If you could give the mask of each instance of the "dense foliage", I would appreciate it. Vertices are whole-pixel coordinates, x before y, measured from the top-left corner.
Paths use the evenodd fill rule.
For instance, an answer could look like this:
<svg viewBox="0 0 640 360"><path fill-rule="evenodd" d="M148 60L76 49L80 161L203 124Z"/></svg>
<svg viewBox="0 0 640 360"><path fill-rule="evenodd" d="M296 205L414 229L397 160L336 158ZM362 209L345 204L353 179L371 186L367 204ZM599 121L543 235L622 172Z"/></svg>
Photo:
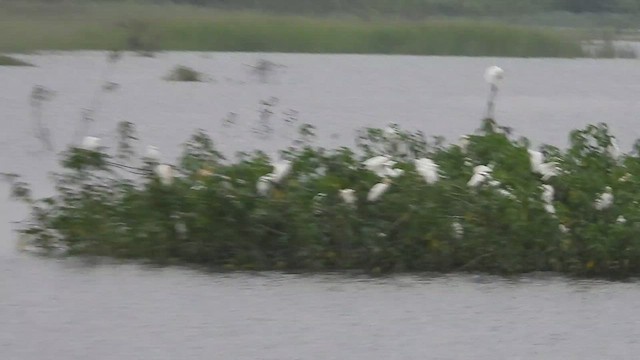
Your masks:
<svg viewBox="0 0 640 360"><path fill-rule="evenodd" d="M173 2L212 6L235 9L256 9L268 11L291 13L362 13L395 14L410 17L420 17L438 15L496 15L519 14L523 12L540 12L563 11L576 13L593 12L602 12L623 13L640 11L640 1L636 0L480 0L468 1L446 0L318 0L311 1L287 0L173 0Z"/></svg>
<svg viewBox="0 0 640 360"><path fill-rule="evenodd" d="M302 125L299 139L281 153L281 161L271 161L263 152L237 154L237 161L226 161L206 134L199 130L186 144L177 165L157 164L157 150L151 148L139 161L134 153L136 138L132 124L121 123L119 146L111 153L92 137L84 147L72 147L63 155L63 171L55 175L56 195L42 199L33 198L26 184L10 175L14 197L31 205L32 215L25 223L20 235L37 248L76 254L145 259L159 263L189 263L228 269L339 270L355 269L375 273L397 271L478 271L509 274L536 271L557 271L580 275L625 276L640 274L640 191L640 158L637 145L632 155L621 155L606 125L590 126L570 133L570 145L566 150L544 145L539 153L531 149L526 138L514 139L507 130L488 118L475 134L464 137L459 144L446 145L440 137L430 138L396 128L363 130L357 140L357 150L314 147L314 130L310 125Z"/></svg>

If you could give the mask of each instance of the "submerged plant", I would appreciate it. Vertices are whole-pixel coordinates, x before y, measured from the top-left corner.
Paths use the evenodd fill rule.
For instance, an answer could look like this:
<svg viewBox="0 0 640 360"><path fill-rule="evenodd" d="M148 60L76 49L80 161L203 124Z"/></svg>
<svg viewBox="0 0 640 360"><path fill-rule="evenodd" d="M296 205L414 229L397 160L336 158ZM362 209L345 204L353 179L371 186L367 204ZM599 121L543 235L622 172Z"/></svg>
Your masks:
<svg viewBox="0 0 640 360"><path fill-rule="evenodd" d="M171 70L169 74L165 78L166 80L171 81L196 82L204 81L204 75L201 73L191 68L186 66L178 65Z"/></svg>

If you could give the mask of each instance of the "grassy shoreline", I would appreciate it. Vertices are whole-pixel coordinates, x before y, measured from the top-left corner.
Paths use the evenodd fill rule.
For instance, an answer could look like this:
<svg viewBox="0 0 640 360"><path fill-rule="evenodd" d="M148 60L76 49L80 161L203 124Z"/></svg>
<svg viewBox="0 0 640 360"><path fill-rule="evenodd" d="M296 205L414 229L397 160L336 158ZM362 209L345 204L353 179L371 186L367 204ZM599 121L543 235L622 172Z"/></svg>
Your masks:
<svg viewBox="0 0 640 360"><path fill-rule="evenodd" d="M469 20L434 20L417 22L390 20L365 21L353 18L315 18L295 16L282 16L245 12L229 12L183 5L65 3L58 5L9 3L0 4L0 50L7 52L23 52L39 50L110 50L115 49L148 51L165 50L239 51L323 53L337 53L490 56L525 57L583 57L578 37L568 32Z"/></svg>

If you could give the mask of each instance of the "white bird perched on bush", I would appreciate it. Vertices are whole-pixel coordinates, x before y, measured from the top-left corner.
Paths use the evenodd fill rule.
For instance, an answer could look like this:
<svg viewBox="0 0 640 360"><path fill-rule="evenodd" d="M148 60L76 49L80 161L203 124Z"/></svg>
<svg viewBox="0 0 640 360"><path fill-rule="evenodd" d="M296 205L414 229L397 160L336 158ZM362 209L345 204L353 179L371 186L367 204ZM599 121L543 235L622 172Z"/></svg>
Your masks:
<svg viewBox="0 0 640 360"><path fill-rule="evenodd" d="M621 155L621 152L616 139L615 137L611 136L610 139L610 143L606 150L607 150L607 153L613 160L618 161Z"/></svg>
<svg viewBox="0 0 640 360"><path fill-rule="evenodd" d="M627 221L625 217L621 215L619 215L616 220L616 223L621 224L625 224Z"/></svg>
<svg viewBox="0 0 640 360"><path fill-rule="evenodd" d="M544 208L546 212L552 215L555 215L556 211L555 206L554 208L553 201L555 192L554 188L550 185L546 184L542 184L544 185L541 185L542 191L541 198L544 203Z"/></svg>
<svg viewBox="0 0 640 360"><path fill-rule="evenodd" d="M543 202L547 204L551 204L553 201L555 192L553 187L552 186L547 184L543 184L542 186L541 184L542 192L541 198Z"/></svg>
<svg viewBox="0 0 640 360"><path fill-rule="evenodd" d="M172 184L173 182L173 169L170 165L164 164L160 164L155 167L155 172L158 177L163 185L168 186Z"/></svg>
<svg viewBox="0 0 640 360"><path fill-rule="evenodd" d="M292 166L290 161L285 160L273 164L274 169L272 173L272 177L271 181L276 184L280 184L289 174L291 170Z"/></svg>
<svg viewBox="0 0 640 360"><path fill-rule="evenodd" d="M492 85L496 85L496 86L503 80L504 76L504 71L503 69L499 67L494 65L495 66L491 66L486 69L484 74L484 78L486 82Z"/></svg>
<svg viewBox="0 0 640 360"><path fill-rule="evenodd" d="M414 159L416 170L424 179L427 184L432 184L436 183L439 179L439 166L435 162L430 159L426 158Z"/></svg>
<svg viewBox="0 0 640 360"><path fill-rule="evenodd" d="M261 176L258 180L256 187L258 194L262 196L266 196L271 189L272 185L276 184L280 184L290 173L292 168L291 161L283 160L272 164L273 170L271 173Z"/></svg>
<svg viewBox="0 0 640 360"><path fill-rule="evenodd" d="M552 204L545 204L544 207L545 211L550 214L553 215L555 215L556 211L554 205Z"/></svg>
<svg viewBox="0 0 640 360"><path fill-rule="evenodd" d="M145 153L145 157L151 160L152 161L157 162L161 159L161 154L156 146L151 145L147 145Z"/></svg>
<svg viewBox="0 0 640 360"><path fill-rule="evenodd" d="M341 189L340 191L339 189L339 194L344 203L348 205L355 205L355 204L357 200L354 189Z"/></svg>
<svg viewBox="0 0 640 360"><path fill-rule="evenodd" d="M390 180L389 180L385 178L383 182L375 184L370 190L368 193L367 198L368 201L373 202L377 201L388 189L390 186Z"/></svg>
<svg viewBox="0 0 640 360"><path fill-rule="evenodd" d="M498 85L504 77L504 70L497 66L489 66L485 71L484 75L485 81L490 84L490 91L487 103L487 113L486 117L489 119L493 118L495 105L495 99L497 95L498 89Z"/></svg>
<svg viewBox="0 0 640 360"><path fill-rule="evenodd" d="M272 178L273 178L272 174L268 174L260 177L257 182L256 189L257 189L257 193L261 196L266 196L269 192L271 188L272 184Z"/></svg>
<svg viewBox="0 0 640 360"><path fill-rule="evenodd" d="M400 169L394 169L393 167L396 163L395 161L391 160L391 158L385 155L379 155L366 160L363 164L368 171L374 172L377 176L382 177L391 177L395 178L404 174L404 170Z"/></svg>
<svg viewBox="0 0 640 360"><path fill-rule="evenodd" d="M556 162L544 162L544 156L541 152L529 149L528 150L532 172L540 174L545 181L554 176L558 175L559 169Z"/></svg>
<svg viewBox="0 0 640 360"><path fill-rule="evenodd" d="M480 185L487 180L490 180L492 171L491 167L484 165L479 165L473 168L474 173L470 180L468 181L467 185L471 187L476 187Z"/></svg>
<svg viewBox="0 0 640 360"><path fill-rule="evenodd" d="M82 143L82 147L84 150L91 151L95 151L99 148L100 144L100 138L91 136L87 136L83 138Z"/></svg>
<svg viewBox="0 0 640 360"><path fill-rule="evenodd" d="M614 198L611 187L607 186L602 194L595 200L594 205L595 209L600 210L604 210L610 208L613 204Z"/></svg>

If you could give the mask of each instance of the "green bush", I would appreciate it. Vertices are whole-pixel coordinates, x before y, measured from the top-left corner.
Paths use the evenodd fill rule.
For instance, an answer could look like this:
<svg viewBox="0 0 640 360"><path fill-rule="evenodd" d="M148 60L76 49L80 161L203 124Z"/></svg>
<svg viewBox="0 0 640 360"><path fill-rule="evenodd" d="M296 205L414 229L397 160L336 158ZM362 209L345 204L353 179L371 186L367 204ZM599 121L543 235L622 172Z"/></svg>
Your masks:
<svg viewBox="0 0 640 360"><path fill-rule="evenodd" d="M302 126L300 139L280 154L292 166L289 174L284 163L274 166L264 153L239 154L236 161L229 161L216 151L211 139L200 130L186 143L180 161L172 166L158 164L153 158L134 159L130 145L126 145L127 153L117 149L112 157L105 149L68 149L63 158L63 171L55 176L57 194L43 199L34 199L19 178L11 176L14 197L31 205L32 214L20 232L37 248L75 254L144 259L158 263L191 263L220 269L337 270L359 270L374 273L401 271L477 271L506 274L548 270L586 276L628 276L640 274L640 191L640 146L636 145L634 154L618 155L615 140L603 123L570 133L570 145L565 151L551 146L540 147L546 161L558 171L547 179L532 170L526 138L515 139L488 118L477 132L459 144L445 145L441 138L427 139L423 134L406 132L396 128L363 130L357 140L357 149L328 149L312 146L313 126ZM384 179L363 165L364 159L385 154L397 163L389 163L396 177ZM439 181L427 183L413 165L416 158L429 158L439 165ZM467 185L477 165L492 167L491 177L475 188ZM367 201L367 194L376 183L390 183L387 191L376 201ZM595 202L608 186L614 194L613 205L599 210ZM542 200L542 184L554 186L553 200ZM357 200L350 204L341 195L341 189L353 189ZM123 133L119 147L138 137ZM120 129L134 130L130 124Z"/></svg>
<svg viewBox="0 0 640 360"><path fill-rule="evenodd" d="M203 75L199 72L191 68L184 66L178 65L172 69L170 73L165 77L166 80L171 81L199 82L204 80Z"/></svg>
<svg viewBox="0 0 640 360"><path fill-rule="evenodd" d="M31 64L16 58L5 55L0 55L0 66L34 66Z"/></svg>

